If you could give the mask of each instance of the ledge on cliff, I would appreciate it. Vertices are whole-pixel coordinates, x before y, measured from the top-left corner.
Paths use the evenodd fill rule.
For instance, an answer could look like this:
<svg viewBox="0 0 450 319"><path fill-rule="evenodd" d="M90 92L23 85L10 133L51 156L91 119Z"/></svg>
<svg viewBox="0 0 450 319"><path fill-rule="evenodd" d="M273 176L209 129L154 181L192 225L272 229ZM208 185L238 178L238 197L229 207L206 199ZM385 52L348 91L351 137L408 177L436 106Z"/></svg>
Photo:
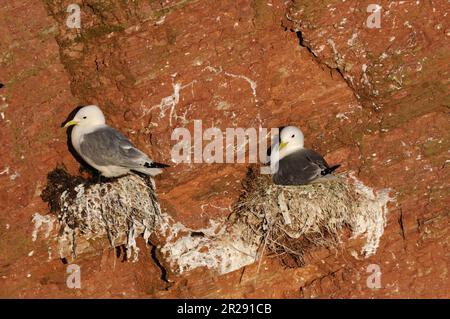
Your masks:
<svg viewBox="0 0 450 319"><path fill-rule="evenodd" d="M342 175L336 179L325 182L298 186L281 186L273 184L267 175L256 176L250 171L245 191L242 195L237 208L231 219L234 223L247 226L241 227L241 237L244 242L251 242L261 247L262 255L266 248L272 253L278 256L285 265L293 267L304 265L304 254L316 247L338 248L344 229L350 229L353 239L364 234L367 240L362 248L361 253L366 257L375 253L384 230L386 221L387 205L390 199L388 190L374 191L357 180L351 175L346 176Z"/></svg>
<svg viewBox="0 0 450 319"><path fill-rule="evenodd" d="M244 191L237 204L233 213L227 221L211 220L211 228L192 231L180 223L174 223L169 216L161 213L153 182L133 174L100 183L95 183L71 176L61 169L56 169L49 174L47 187L43 194L43 198L57 215L59 230L57 241L60 258L72 258L109 245L113 247L125 245L128 259L133 254L137 261L139 250L134 239L142 234L146 243L153 232L162 240L159 249L166 270L179 274L200 267L210 268L224 274L253 263L262 257L267 251L278 256L285 265L292 267L304 266L304 255L316 247L338 248L342 241L341 236L345 229L349 229L354 237L365 235L366 241L360 252L367 257L375 253L384 230L389 198L387 190L375 192L351 176L342 176L332 181L301 186L275 186L267 175L257 175L253 169L249 170Z"/></svg>
<svg viewBox="0 0 450 319"><path fill-rule="evenodd" d="M48 175L48 184L43 193L43 199L48 202L51 209L57 216L59 227L59 233L57 238L58 248L60 258L70 259L93 250L102 248L109 243L113 247L124 245L126 249L127 258L137 259L139 250L134 239L142 233L146 242L157 224L157 219L160 214L160 208L156 195L153 180L149 178L145 178L132 174L99 183L95 183L71 176L62 169L56 169Z"/></svg>

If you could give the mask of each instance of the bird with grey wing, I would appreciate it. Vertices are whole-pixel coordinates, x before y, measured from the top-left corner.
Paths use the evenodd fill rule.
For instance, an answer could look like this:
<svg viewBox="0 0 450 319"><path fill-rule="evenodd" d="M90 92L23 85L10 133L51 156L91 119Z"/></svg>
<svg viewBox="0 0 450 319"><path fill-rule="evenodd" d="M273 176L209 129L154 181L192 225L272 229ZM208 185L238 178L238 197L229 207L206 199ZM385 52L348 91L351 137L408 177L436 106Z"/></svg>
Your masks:
<svg viewBox="0 0 450 319"><path fill-rule="evenodd" d="M287 126L281 130L279 137L280 143L275 144L272 148L270 156L270 163L273 174L272 178L275 184L282 185L303 185L328 179L333 178L332 174L340 165L330 166L321 155L314 151L304 147L304 136L302 132L299 128L292 126Z"/></svg>
<svg viewBox="0 0 450 319"><path fill-rule="evenodd" d="M154 162L144 153L135 147L127 137L117 130L105 124L105 117L99 107L95 105L90 105L81 108L75 115L73 119L63 126L66 128L74 125L71 135L72 144L77 153L91 166L99 171L104 177L117 177L127 174L131 171L136 171L148 175L155 176L161 173L163 168L169 165Z"/></svg>

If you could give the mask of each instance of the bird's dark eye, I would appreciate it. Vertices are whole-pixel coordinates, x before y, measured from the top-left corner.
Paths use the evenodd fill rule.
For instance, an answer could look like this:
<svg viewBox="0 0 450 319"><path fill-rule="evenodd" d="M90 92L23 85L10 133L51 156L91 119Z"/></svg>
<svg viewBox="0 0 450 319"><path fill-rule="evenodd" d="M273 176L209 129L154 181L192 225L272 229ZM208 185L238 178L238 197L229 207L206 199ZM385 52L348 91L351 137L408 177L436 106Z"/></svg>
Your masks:
<svg viewBox="0 0 450 319"><path fill-rule="evenodd" d="M83 119L86 119L88 117L84 116Z"/></svg>
<svg viewBox="0 0 450 319"><path fill-rule="evenodd" d="M295 135L294 134L290 137L294 138Z"/></svg>

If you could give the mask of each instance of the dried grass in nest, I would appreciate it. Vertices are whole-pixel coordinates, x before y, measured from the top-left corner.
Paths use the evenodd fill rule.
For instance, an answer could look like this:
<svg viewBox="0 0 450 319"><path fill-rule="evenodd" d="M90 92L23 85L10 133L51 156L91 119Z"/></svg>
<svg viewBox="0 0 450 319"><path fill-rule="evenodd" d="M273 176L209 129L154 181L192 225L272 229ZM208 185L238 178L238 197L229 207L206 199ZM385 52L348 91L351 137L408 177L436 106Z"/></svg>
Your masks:
<svg viewBox="0 0 450 319"><path fill-rule="evenodd" d="M134 239L142 233L146 241L155 227L157 219L160 214L160 208L157 200L153 182L150 178L145 178L132 174L98 183L71 176L63 168L57 168L48 175L48 184L42 195L44 201L48 202L52 212L57 214L60 229L58 237L59 252L61 258L76 258L78 254L101 247L107 242L113 247L125 245L128 259L133 251L136 260L139 250Z"/></svg>
<svg viewBox="0 0 450 319"><path fill-rule="evenodd" d="M341 177L325 182L299 186L281 186L273 184L270 176L258 174L255 169L251 169L248 174L243 192L234 213L229 220L235 225L240 225L241 231L241 236L246 242L260 245L261 256L266 249L273 254L278 255L286 266L303 266L305 253L316 247L335 248L339 247L340 239L344 229L349 229L354 236L366 233L368 244L368 254L373 253L384 228L384 216L387 199L378 197L361 183L349 183L346 178Z"/></svg>

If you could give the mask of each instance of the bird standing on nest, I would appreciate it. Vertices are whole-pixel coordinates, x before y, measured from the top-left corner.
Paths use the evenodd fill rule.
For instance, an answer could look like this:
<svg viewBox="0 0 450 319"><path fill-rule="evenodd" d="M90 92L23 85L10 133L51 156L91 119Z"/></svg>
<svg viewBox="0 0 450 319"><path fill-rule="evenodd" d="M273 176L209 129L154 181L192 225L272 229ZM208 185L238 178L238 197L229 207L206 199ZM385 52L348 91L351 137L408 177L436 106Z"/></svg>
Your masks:
<svg viewBox="0 0 450 319"><path fill-rule="evenodd" d="M99 107L95 105L90 105L82 108L78 111L73 119L65 124L64 127L74 126L71 135L72 144L77 153L90 165L99 171L104 177L117 177L127 174L131 171L136 171L147 175L154 176L162 173L161 168L168 167L168 165L154 162L144 153L135 147L129 139L117 130L105 124L105 118Z"/></svg>

